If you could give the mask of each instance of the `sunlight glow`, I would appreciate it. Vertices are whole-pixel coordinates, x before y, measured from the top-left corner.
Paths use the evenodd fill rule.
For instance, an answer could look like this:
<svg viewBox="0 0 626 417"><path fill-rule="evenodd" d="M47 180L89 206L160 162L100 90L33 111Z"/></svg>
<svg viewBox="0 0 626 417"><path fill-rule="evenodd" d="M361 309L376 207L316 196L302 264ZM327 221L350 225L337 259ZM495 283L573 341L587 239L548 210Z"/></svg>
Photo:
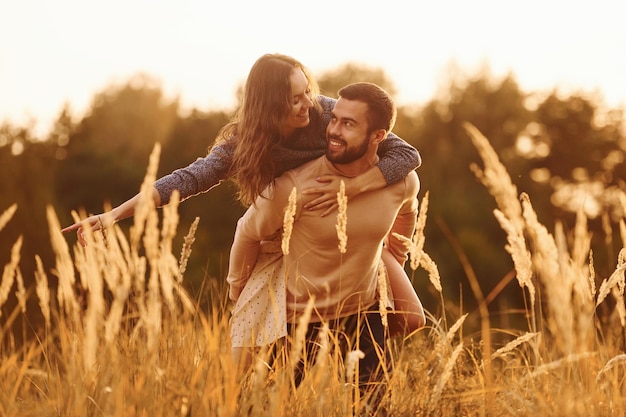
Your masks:
<svg viewBox="0 0 626 417"><path fill-rule="evenodd" d="M616 5L612 0L597 0L592 6L559 0L548 2L536 0L513 4L491 0L477 0L470 3L458 0L411 4L400 0L386 0L384 9L391 18L382 20L381 8L352 0L342 1L320 0L304 14L288 0L270 0L260 3L238 0L220 3L218 12L214 3L198 1L176 2L169 0L160 2L112 0L106 3L61 0L54 2L23 0L19 2L1 2L0 53L0 122L9 120L22 124L35 120L39 131L47 130L66 102L74 113L84 114L93 96L113 82L122 82L139 73L145 73L160 80L167 97L179 97L184 108L214 109L234 107L236 89L245 78L252 63L263 53L280 52L297 57L317 75L347 62L356 62L383 69L397 87L399 104L423 104L434 97L448 80L451 64L470 75L487 65L496 77L512 72L523 90L531 92L549 91L556 88L566 91L600 92L610 106L626 104L626 84L622 81L626 68L626 28L619 13L606 13Z"/></svg>

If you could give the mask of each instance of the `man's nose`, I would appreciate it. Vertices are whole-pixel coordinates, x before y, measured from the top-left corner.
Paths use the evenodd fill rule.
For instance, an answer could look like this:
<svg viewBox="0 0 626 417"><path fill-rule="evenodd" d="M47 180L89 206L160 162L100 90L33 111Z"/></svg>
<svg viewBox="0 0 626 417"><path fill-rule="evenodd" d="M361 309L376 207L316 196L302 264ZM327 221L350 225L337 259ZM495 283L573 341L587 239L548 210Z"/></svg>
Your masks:
<svg viewBox="0 0 626 417"><path fill-rule="evenodd" d="M331 120L328 125L327 130L327 134L331 136L339 136L339 132L337 126L338 128L338 123L335 121Z"/></svg>

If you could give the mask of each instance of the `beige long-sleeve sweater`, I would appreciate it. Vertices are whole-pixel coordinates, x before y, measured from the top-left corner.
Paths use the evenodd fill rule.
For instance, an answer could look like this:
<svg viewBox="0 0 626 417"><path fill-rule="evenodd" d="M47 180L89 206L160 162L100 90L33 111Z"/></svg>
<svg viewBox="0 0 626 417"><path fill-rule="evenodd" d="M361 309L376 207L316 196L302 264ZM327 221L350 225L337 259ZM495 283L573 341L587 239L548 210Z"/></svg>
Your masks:
<svg viewBox="0 0 626 417"><path fill-rule="evenodd" d="M289 243L289 254L284 257L287 276L287 321L294 322L299 318L311 297L315 297L315 311L311 321L329 320L353 314L376 302L377 276L383 241L400 262L406 260L407 250L403 243L391 235L392 231L411 238L415 225L419 184L417 174L413 171L403 180L379 190L359 194L347 202L347 244L346 253L342 254L338 248L339 240L336 228L337 217L333 215L322 217L319 211L303 210L303 205L316 196L303 196L301 190L318 185L315 179L321 175L331 173L341 175L324 156L286 173L277 179L275 185L267 189L264 198L260 197L238 222L230 257L228 280L231 287L231 296L236 298L246 282L258 255L260 243L281 231L290 194L294 186L297 192L296 207L293 228Z"/></svg>

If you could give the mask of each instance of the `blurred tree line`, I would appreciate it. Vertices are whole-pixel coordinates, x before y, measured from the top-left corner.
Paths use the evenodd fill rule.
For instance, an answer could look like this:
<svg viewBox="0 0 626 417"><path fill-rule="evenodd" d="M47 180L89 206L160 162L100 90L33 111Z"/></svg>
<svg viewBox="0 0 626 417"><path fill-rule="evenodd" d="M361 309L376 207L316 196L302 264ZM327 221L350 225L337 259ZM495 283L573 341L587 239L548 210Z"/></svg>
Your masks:
<svg viewBox="0 0 626 417"><path fill-rule="evenodd" d="M512 262L504 247L507 240L492 214L496 203L468 168L480 160L461 124L471 122L488 138L520 191L528 193L541 221L551 230L558 219L571 228L577 208L584 207L593 233L595 269L601 280L615 269L617 243L610 236L624 214L615 190L624 190L626 137L623 110L605 108L601 98L584 94L560 95L556 90L541 94L521 91L513 75L493 77L486 68L471 76L451 67L448 84L423 106L400 106L395 132L420 150L424 163L418 170L422 184L420 199L428 190L430 199L425 248L439 267L446 298L453 307L462 305L465 312L476 308L459 251L467 258L480 282L483 293L498 292L489 308L493 311L512 309L523 304L522 292L513 277ZM19 210L0 235L0 263L7 264L12 245L21 234L24 238L20 267L28 287L34 284L35 254L40 255L49 272L55 265L45 215L46 204L54 206L63 226L72 223L71 210L94 214L124 201L138 192L155 142L162 143L159 177L206 154L218 132L231 116L228 112L194 110L182 115L177 99L165 99L157 81L140 74L122 85L113 85L94 96L89 112L75 121L67 108L61 110L55 125L46 140L35 140L30 129L6 123L0 127L0 174L4 180L0 192L0 213L16 202ZM195 217L201 217L185 278L188 289L202 302L202 291L210 291L224 280L235 225L244 210L234 199L234 186L229 181L181 204L177 248L182 248L182 241ZM356 81L374 81L395 95L396 88L382 69L347 64L321 75L318 79L324 93L331 96L344 84ZM434 311L439 302L423 272L410 273L427 309ZM67 235L69 244L76 244L76 234ZM129 229L132 218L119 223Z"/></svg>

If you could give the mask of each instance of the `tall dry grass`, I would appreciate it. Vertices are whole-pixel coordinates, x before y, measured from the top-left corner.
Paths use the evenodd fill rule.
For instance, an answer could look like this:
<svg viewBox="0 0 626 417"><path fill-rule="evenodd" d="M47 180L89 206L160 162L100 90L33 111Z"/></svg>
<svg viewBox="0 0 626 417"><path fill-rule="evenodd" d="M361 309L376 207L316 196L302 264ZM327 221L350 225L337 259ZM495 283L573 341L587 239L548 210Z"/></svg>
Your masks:
<svg viewBox="0 0 626 417"><path fill-rule="evenodd" d="M55 265L45 265L37 257L36 290L25 289L19 266L22 238L17 238L0 282L0 308L14 295L18 302L12 311L2 311L0 340L0 416L340 416L381 414L354 385L360 351L352 351L343 362L335 353L333 335L324 327L319 338L319 355L298 389L294 388L293 369L297 358L302 357L301 331L283 358L284 350L263 349L255 357L251 369L241 374L230 356L227 293L213 292L210 311L201 311L183 288L183 276L197 222L188 233L179 260L173 254L172 242L178 226L177 198L164 210L161 224L150 198L146 198L137 213L128 237L116 224L88 235L88 246L69 246L52 207L47 210L52 246L56 255ZM497 329L490 326L490 312L481 291L479 277L471 277L480 307L481 331L464 337L465 314L461 313L449 327L444 316L428 314L428 326L403 340L391 341L393 371L385 374L380 405L391 416L525 416L548 415L589 416L625 415L626 410L624 380L626 368L623 340L626 317L623 298L626 251L619 252L614 273L608 277L596 277L585 216L579 212L575 229L569 235L557 224L552 235L537 219L529 195L520 195L487 140L472 125L466 128L484 163L472 168L497 202L494 214L508 237L505 249L513 260L521 293L527 301L527 329ZM441 309L453 301L445 300L437 266L424 250L424 232L429 195L422 199L415 236L407 241L413 269L424 268L441 298ZM25 312L27 296L36 296L44 323L22 345L15 344L9 324ZM154 180L159 150L154 151L142 189L146 196ZM0 234L17 209L13 205L0 214ZM613 312L608 323L601 321L597 312L600 305ZM626 227L623 220L619 224L621 241L626 243ZM495 347L492 342L494 333L503 344Z"/></svg>

